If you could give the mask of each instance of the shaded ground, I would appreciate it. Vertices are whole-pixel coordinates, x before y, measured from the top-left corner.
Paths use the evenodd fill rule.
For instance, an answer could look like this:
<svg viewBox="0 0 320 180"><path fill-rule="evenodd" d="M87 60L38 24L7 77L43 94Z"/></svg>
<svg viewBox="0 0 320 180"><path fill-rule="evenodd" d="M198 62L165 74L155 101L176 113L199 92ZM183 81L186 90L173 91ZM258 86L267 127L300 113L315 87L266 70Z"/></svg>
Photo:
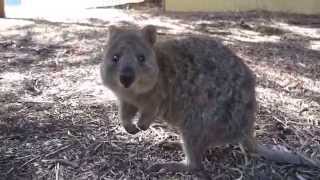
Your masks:
<svg viewBox="0 0 320 180"><path fill-rule="evenodd" d="M57 22L42 20L0 19L0 179L175 179L195 179L194 175L186 173L168 173L146 174L145 169L154 161L183 160L182 151L165 143L170 140L175 140L180 138L164 124L154 124L151 129L133 136L127 134L119 124L114 96L101 85L97 67L101 58L101 49L106 39L107 26L111 23L136 25L155 24L159 27L160 39L187 34L205 34L221 38L233 50L255 71L258 81L257 89L259 104L256 132L259 142L277 144L281 148L285 148L306 153L314 158L320 159L320 130L319 126L320 112L320 16L304 16L262 12L236 13L161 14L156 11L131 11L113 10L123 16L100 19L93 18L75 22ZM280 164L252 158L245 165L245 159L238 146L229 146L208 150L204 162L207 171L216 179L320 179L320 169Z"/></svg>

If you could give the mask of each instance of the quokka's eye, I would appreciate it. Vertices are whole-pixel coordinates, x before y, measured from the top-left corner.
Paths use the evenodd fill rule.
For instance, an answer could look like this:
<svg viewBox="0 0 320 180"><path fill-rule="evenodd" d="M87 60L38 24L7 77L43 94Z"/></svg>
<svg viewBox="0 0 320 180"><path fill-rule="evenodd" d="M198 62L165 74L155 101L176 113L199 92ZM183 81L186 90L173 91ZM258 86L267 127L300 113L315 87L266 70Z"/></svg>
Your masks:
<svg viewBox="0 0 320 180"><path fill-rule="evenodd" d="M118 62L120 58L119 59L119 55L115 55L112 57L112 61L115 63L117 63Z"/></svg>
<svg viewBox="0 0 320 180"><path fill-rule="evenodd" d="M144 63L145 61L145 56L143 55L138 55L137 58L140 63Z"/></svg>

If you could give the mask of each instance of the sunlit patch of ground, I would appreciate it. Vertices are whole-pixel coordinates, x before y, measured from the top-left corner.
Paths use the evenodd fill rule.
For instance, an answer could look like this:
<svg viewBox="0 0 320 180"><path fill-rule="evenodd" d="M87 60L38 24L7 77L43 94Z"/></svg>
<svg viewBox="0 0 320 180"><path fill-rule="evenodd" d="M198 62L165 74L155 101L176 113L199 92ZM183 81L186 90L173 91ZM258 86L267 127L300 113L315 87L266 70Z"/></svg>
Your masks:
<svg viewBox="0 0 320 180"><path fill-rule="evenodd" d="M75 22L76 21L82 20L85 18L95 17L100 19L107 18L117 19L126 15L126 14L116 9L112 9L104 10L95 9L95 7L107 7L119 5L129 3L138 3L144 0L114 0L110 1L100 0L90 0L92 1L84 0L67 0L69 1L61 0L22 0L20 4L14 5L6 5L6 17L13 18L44 18L53 21ZM126 16L127 19L132 17Z"/></svg>
<svg viewBox="0 0 320 180"><path fill-rule="evenodd" d="M156 124L146 131L133 136L126 133L119 123L115 96L102 85L97 68L102 58L102 49L107 38L107 28L110 24L133 25L141 26L150 23L159 26L159 38L168 38L191 34L201 34L219 38L243 59L253 70L257 77L257 94L259 105L256 128L258 140L265 143L278 144L287 148L304 152L313 157L320 159L320 131L319 127L320 111L320 53L317 45L320 37L320 24L312 23L315 17L280 15L281 14L255 13L168 14L162 15L157 11L127 11L116 9L100 9L101 16L78 16L77 20L49 19L0 19L0 174L7 179L102 179L191 179L196 177L188 173L169 173L149 174L144 171L154 161L182 160L184 156L179 148L171 146L165 142L179 139L172 129L162 124ZM243 176L243 179L320 179L319 169L279 164L251 158L246 166L243 154L236 145L208 150L204 162L206 169L216 179L235 179Z"/></svg>
<svg viewBox="0 0 320 180"><path fill-rule="evenodd" d="M309 48L313 50L320 51L320 40L316 41L311 41L310 44Z"/></svg>

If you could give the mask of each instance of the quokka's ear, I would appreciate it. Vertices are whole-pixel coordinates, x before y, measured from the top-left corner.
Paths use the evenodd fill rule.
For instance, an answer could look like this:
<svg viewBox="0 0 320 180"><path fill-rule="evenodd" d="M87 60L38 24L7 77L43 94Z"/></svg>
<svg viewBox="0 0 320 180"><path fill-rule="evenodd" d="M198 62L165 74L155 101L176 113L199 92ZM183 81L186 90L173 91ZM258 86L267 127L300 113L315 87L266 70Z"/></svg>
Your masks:
<svg viewBox="0 0 320 180"><path fill-rule="evenodd" d="M120 33L120 28L114 25L110 25L108 29L108 38L109 40L116 36L119 31Z"/></svg>
<svg viewBox="0 0 320 180"><path fill-rule="evenodd" d="M146 25L148 26L145 26L142 30L143 35L150 44L153 45L155 44L157 36L156 33L157 35L157 30L155 26L151 25Z"/></svg>

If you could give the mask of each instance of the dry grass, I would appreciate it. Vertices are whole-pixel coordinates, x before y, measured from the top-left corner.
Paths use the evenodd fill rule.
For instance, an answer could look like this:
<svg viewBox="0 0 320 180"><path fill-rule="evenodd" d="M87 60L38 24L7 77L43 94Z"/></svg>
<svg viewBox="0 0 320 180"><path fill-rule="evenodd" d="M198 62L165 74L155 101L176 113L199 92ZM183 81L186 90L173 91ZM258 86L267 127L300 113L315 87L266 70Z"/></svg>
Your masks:
<svg viewBox="0 0 320 180"><path fill-rule="evenodd" d="M0 179L164 179L196 179L194 175L182 172L176 174L163 172L152 174L145 173L145 169L154 161L183 160L182 150L169 146L168 141L180 138L164 124L156 124L146 131L133 136L127 134L119 124L114 96L102 86L97 69L101 56L101 49L106 39L107 26L111 23L141 25L151 23L158 25L160 38L167 38L184 34L205 34L220 38L241 57L255 71L258 81L258 90L259 109L257 119L256 132L259 142L277 144L279 148L303 152L316 159L320 159L320 130L319 126L320 110L320 27L319 16L303 16L261 12L239 13L205 13L179 14L169 13L165 15L149 11L119 11L131 19L91 19L80 22L53 22L45 20L30 20L4 19L0 21L0 172ZM249 158L247 164L239 146L230 146L207 150L204 162L207 171L211 174L213 179L320 179L319 169L275 163L256 158Z"/></svg>

